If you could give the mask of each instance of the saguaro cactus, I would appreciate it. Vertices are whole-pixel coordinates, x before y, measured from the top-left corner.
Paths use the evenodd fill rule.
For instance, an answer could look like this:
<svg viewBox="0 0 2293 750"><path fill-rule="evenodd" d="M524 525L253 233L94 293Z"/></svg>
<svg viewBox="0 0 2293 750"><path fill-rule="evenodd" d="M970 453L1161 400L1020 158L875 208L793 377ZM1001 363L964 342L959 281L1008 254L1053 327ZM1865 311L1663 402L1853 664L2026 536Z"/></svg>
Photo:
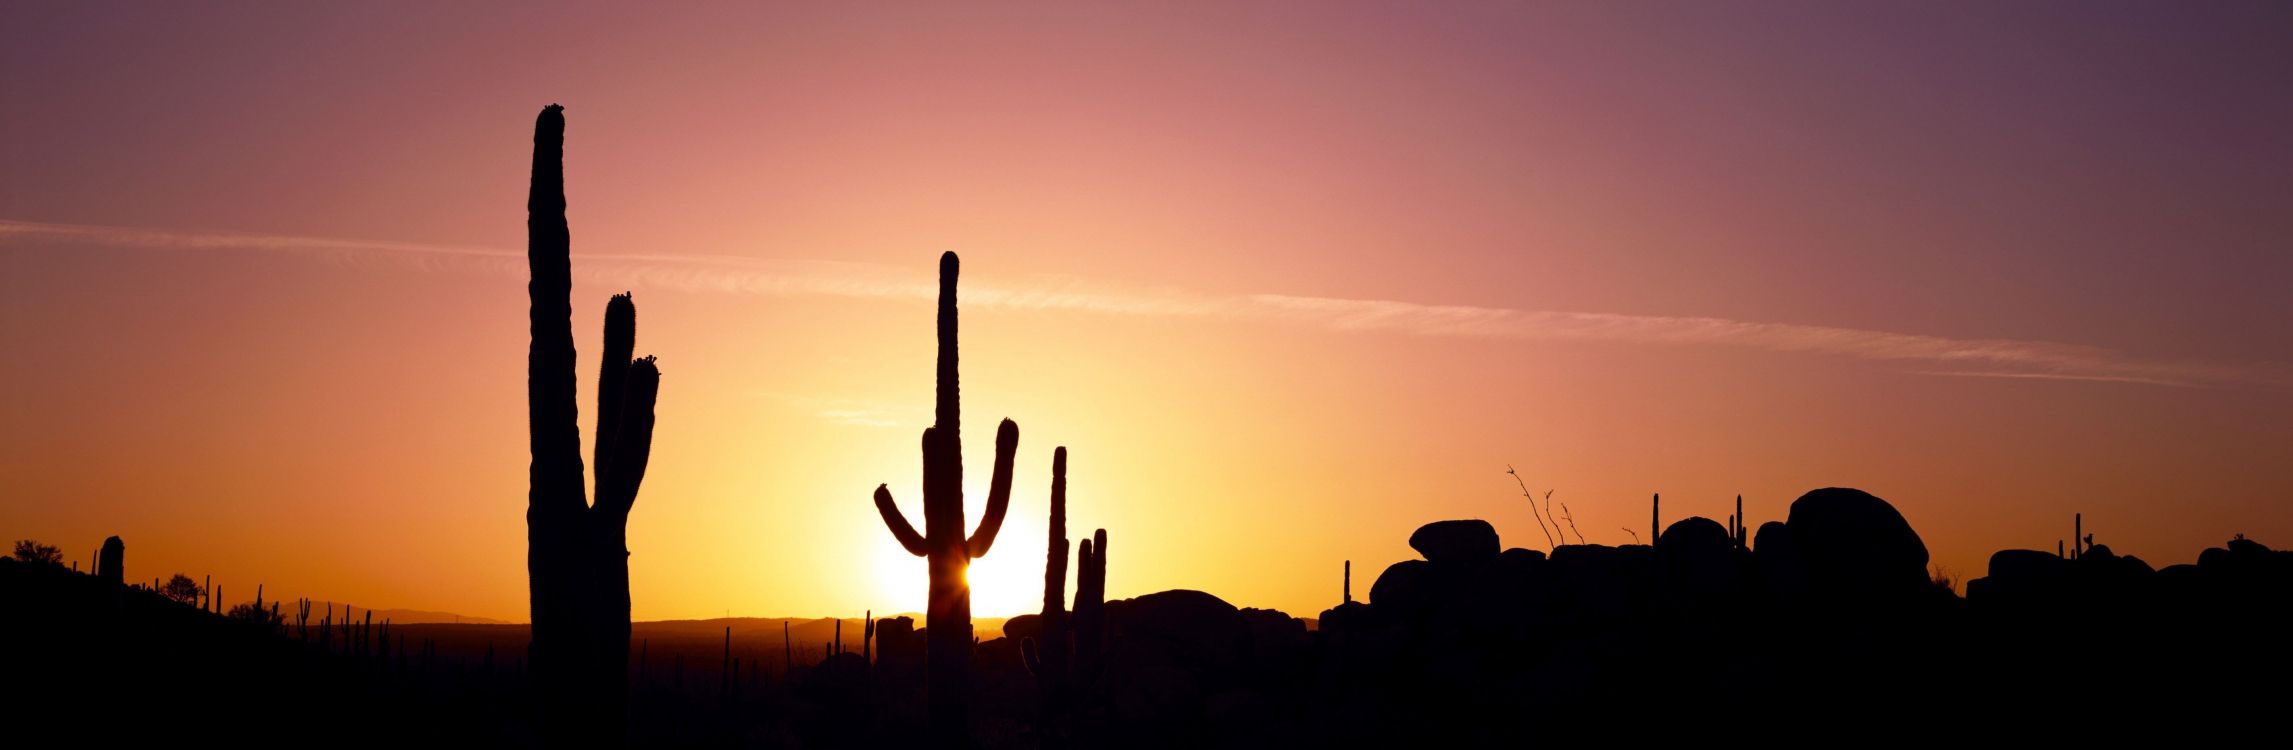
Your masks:
<svg viewBox="0 0 2293 750"><path fill-rule="evenodd" d="M1650 545L1654 546L1661 535L1662 529L1660 521L1660 493L1652 494L1651 513L1651 528Z"/></svg>
<svg viewBox="0 0 2293 750"><path fill-rule="evenodd" d="M1061 684L1066 676L1070 644L1065 588L1070 546L1066 533L1066 516L1065 509L1067 453L1065 447L1058 447L1054 454L1049 514L1040 643L1023 643L1023 659L1040 684L1047 712L1055 710L1055 704L1062 693Z"/></svg>
<svg viewBox="0 0 2293 750"><path fill-rule="evenodd" d="M956 290L959 266L958 257L952 251L941 256L937 320L938 334L935 423L922 436L925 531L920 535L898 508L886 486L878 485L873 500L891 533L909 553L930 560L927 617L929 676L928 696L931 730L939 744L952 747L965 744L967 678L973 639L966 574L969 559L984 556L991 547L1008 508L1011 472L1019 434L1016 424L1006 418L999 427L987 506L976 530L966 537L962 490Z"/></svg>
<svg viewBox="0 0 2293 750"><path fill-rule="evenodd" d="M531 340L528 365L530 452L528 526L533 661L545 733L556 744L619 742L624 729L627 686L629 623L626 523L648 463L660 375L652 357L632 359L635 311L628 294L615 296L608 304L597 396L599 433L594 445L594 506L585 491L575 390L576 364L570 321L570 243L563 186L562 150L564 123L561 107L551 104L537 117L528 208Z"/></svg>
<svg viewBox="0 0 2293 750"><path fill-rule="evenodd" d="M1739 550L1744 547L1746 522L1743 514L1742 497L1739 493L1735 500L1735 512L1731 517L1731 521L1734 527L1731 533L1732 545Z"/></svg>
<svg viewBox="0 0 2293 750"><path fill-rule="evenodd" d="M1078 546L1077 591L1073 608L1075 650L1082 674L1087 678L1096 678L1103 646L1105 580L1107 535L1105 529L1097 529L1092 539L1081 541Z"/></svg>

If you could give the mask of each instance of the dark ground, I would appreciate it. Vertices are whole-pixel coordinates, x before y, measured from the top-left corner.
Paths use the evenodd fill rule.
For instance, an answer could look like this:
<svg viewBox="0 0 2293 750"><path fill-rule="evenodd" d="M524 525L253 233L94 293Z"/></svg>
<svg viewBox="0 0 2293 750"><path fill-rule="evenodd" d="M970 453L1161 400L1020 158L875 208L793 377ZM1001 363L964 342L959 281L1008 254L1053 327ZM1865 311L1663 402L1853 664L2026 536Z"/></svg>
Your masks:
<svg viewBox="0 0 2293 750"><path fill-rule="evenodd" d="M2002 551L1962 598L1925 580L1925 547L1891 509L1817 492L1740 545L1719 524L1696 518L1673 524L1656 545L1499 551L1494 531L1476 521L1428 525L1411 541L1428 559L1398 563L1376 579L1367 599L1322 613L1318 632L1284 613L1237 609L1204 592L1174 591L1107 603L1107 636L1095 669L1082 659L1059 683L1041 683L1020 660L1020 641L1041 627L1033 616L1012 619L1008 637L982 641L973 664L972 734L983 747L1489 746L1606 739L1690 739L1821 746L1971 738L2057 742L2283 740L2292 708L2293 556L2240 539L2163 571L2097 546L2072 561L2048 552ZM111 746L305 737L324 746L532 746L536 739L523 662L523 625L399 625L361 647L296 626L293 601L279 625L233 620L66 569L0 562L8 723L15 747L67 742ZM876 640L864 660L858 623L845 624L845 654L829 657L833 621L799 622L790 639L806 641L790 669L770 622L735 620L738 679L724 657L723 622L640 623L633 655L632 741L651 746L895 746L923 741L922 633Z"/></svg>

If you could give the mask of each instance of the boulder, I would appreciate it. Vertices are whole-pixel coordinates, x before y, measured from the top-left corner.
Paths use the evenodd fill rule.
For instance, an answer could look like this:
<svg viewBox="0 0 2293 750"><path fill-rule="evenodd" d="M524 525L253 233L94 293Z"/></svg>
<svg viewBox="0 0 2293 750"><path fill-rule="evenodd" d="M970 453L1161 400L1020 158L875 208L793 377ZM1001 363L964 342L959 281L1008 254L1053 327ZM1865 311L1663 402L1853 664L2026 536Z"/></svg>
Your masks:
<svg viewBox="0 0 2293 750"><path fill-rule="evenodd" d="M1372 621L1369 606L1363 602L1356 601L1344 603L1322 612L1318 619L1318 631L1336 634L1347 633L1367 629Z"/></svg>
<svg viewBox="0 0 2293 750"><path fill-rule="evenodd" d="M2052 606L2060 600L2073 568L2072 562L2049 551L2011 549L1997 551L1990 557L1986 576L1969 581L1966 588L1968 601L1988 606L2013 608L2016 612Z"/></svg>
<svg viewBox="0 0 2293 750"><path fill-rule="evenodd" d="M1740 573L1732 539L1723 525L1707 518L1691 517L1677 522L1664 530L1657 543L1656 550L1667 586L1676 594L1686 598L1681 603L1698 602L1723 598L1737 590Z"/></svg>
<svg viewBox="0 0 2293 750"><path fill-rule="evenodd" d="M1762 524L1754 534L1752 560L1754 569L1770 597L1780 602L1796 602L1806 589L1805 571L1789 527L1784 522L1770 521Z"/></svg>
<svg viewBox="0 0 2293 750"><path fill-rule="evenodd" d="M1654 549L1646 545L1609 546L1591 544L1587 545L1563 545L1555 549L1550 559L1556 609L1571 616L1597 621L1615 620L1635 613L1649 593L1654 576Z"/></svg>
<svg viewBox="0 0 2293 750"><path fill-rule="evenodd" d="M1370 603L1376 610L1405 614L1414 614L1422 611L1430 605L1434 596L1432 563L1420 560L1405 560L1389 566L1378 578L1370 590Z"/></svg>
<svg viewBox="0 0 2293 750"><path fill-rule="evenodd" d="M1200 715L1202 697L1232 683L1244 669L1251 642L1251 625L1240 610L1212 595L1193 590L1172 590L1106 603L1108 638L1107 697L1116 715L1134 719Z"/></svg>
<svg viewBox="0 0 2293 750"><path fill-rule="evenodd" d="M1890 596L1932 588L1927 567L1930 558L1921 538L1892 505L1863 491L1846 488L1826 488L1808 492L1792 504L1786 524L1813 595L1832 597Z"/></svg>
<svg viewBox="0 0 2293 750"><path fill-rule="evenodd" d="M1230 650L1240 645L1248 633L1248 624L1237 608L1213 595L1195 590L1172 590L1106 603L1110 638L1141 639L1158 643L1190 643L1199 646L1190 651L1200 653Z"/></svg>
<svg viewBox="0 0 2293 750"><path fill-rule="evenodd" d="M1440 564L1484 562L1496 558L1500 552L1500 543L1493 526L1482 519L1440 521L1424 525L1411 535L1409 543L1425 560Z"/></svg>
<svg viewBox="0 0 2293 750"><path fill-rule="evenodd" d="M1499 595L1517 600L1541 594L1546 582L1549 563L1544 553L1521 548L1512 548L1504 551L1499 557L1495 566L1495 574Z"/></svg>
<svg viewBox="0 0 2293 750"><path fill-rule="evenodd" d="M1763 553L1784 552L1781 548L1790 546L1789 529L1782 521L1768 521L1759 526L1755 533L1752 541L1754 551ZM1796 550L1791 552L1796 556Z"/></svg>
<svg viewBox="0 0 2293 750"><path fill-rule="evenodd" d="M1277 610L1245 608L1238 612L1246 623L1250 637L1250 653L1254 674L1268 675L1286 672L1302 661L1311 648L1312 640L1304 621Z"/></svg>
<svg viewBox="0 0 2293 750"><path fill-rule="evenodd" d="M1990 557L1987 574L1990 578L2005 580L2050 580L2065 574L2070 569L2070 562L2051 552L2032 550L2009 549L1996 552Z"/></svg>
<svg viewBox="0 0 2293 750"><path fill-rule="evenodd" d="M1016 641L1042 637L1042 618L1040 614L1030 613L1015 616L1006 620L1002 627L1003 636Z"/></svg>
<svg viewBox="0 0 2293 750"><path fill-rule="evenodd" d="M1656 544L1659 554L1666 556L1684 555L1694 557L1725 556L1734 544L1723 525L1710 519L1701 517L1689 517L1673 524L1664 530Z"/></svg>

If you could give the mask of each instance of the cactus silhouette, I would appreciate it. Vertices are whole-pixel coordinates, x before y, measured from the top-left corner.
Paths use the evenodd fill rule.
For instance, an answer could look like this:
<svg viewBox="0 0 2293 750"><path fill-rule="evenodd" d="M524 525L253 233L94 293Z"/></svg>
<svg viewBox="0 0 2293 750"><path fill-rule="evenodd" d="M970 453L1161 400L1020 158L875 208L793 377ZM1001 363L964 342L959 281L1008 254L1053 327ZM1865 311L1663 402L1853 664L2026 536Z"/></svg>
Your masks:
<svg viewBox="0 0 2293 750"><path fill-rule="evenodd" d="M935 423L922 434L925 531L920 535L897 507L887 487L879 484L873 499L889 530L908 553L928 559L929 579L927 614L928 698L931 730L937 743L951 747L965 745L966 694L973 639L966 572L969 560L983 556L990 550L1008 507L1012 465L1018 439L1018 426L1007 418L999 426L987 506L976 530L966 538L962 491L956 290L959 263L952 251L941 256L937 324Z"/></svg>
<svg viewBox="0 0 2293 750"><path fill-rule="evenodd" d="M1651 534L1649 544L1654 545L1661 536L1663 529L1660 520L1660 494L1652 494L1651 509Z"/></svg>
<svg viewBox="0 0 2293 750"><path fill-rule="evenodd" d="M1078 546L1077 591L1073 607L1073 629L1074 649L1081 672L1086 679L1095 679L1099 670L1104 641L1104 605L1107 535L1105 529L1097 529L1092 539L1083 540Z"/></svg>
<svg viewBox="0 0 2293 750"><path fill-rule="evenodd" d="M1023 663L1037 679L1047 715L1057 716L1064 692L1070 644L1065 588L1070 543L1066 536L1065 511L1067 452L1065 447L1058 447L1054 454L1048 527L1040 642L1026 640L1022 644Z"/></svg>
<svg viewBox="0 0 2293 750"><path fill-rule="evenodd" d="M598 433L594 448L595 504L585 491L576 402L576 360L570 321L570 240L565 208L562 156L564 121L561 107L552 104L537 117L528 208L531 340L528 367L530 449L528 526L533 666L545 733L556 744L616 742L623 736L627 689L629 613L626 525L649 459L660 375L651 357L632 359L636 310L628 294L614 296L606 309L598 394Z"/></svg>

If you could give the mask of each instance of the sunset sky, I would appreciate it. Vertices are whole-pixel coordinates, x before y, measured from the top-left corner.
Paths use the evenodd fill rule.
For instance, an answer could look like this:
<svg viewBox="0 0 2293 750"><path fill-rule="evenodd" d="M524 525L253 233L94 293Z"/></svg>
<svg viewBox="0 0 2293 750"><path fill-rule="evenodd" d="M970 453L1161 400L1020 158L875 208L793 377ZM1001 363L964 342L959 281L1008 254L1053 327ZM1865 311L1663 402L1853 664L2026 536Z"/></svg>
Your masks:
<svg viewBox="0 0 2293 750"><path fill-rule="evenodd" d="M973 575L980 614L1013 615L1039 606L1051 451L1071 450L1070 537L1109 529L1111 598L1185 587L1308 617L1338 602L1341 562L1354 560L1359 597L1425 521L1484 517L1510 546L1548 547L1505 467L1566 504L1586 540L1616 545L1647 536L1649 494L1664 493L1663 516L1724 519L1739 492L1755 524L1814 487L1859 486L1896 504L1950 574L1971 579L2000 547L2053 549L2079 511L2098 541L2164 566L2241 533L2280 548L2293 538L2293 7L2282 3L1815 3L1295 4L955 4L813 8L680 4L678 13L612 5L0 2L0 479L0 536L53 542L84 565L107 534L125 538L128 579L213 574L231 599L297 596L525 619L525 202L534 113L562 102L586 441L602 309L613 292L635 293L639 345L664 371L653 460L629 529L637 619L922 611L926 565L901 551L869 503L880 482L920 519L919 431L931 420L932 273L943 250L963 256L963 387L972 520L980 514L997 418L1022 430L1010 519Z"/></svg>

